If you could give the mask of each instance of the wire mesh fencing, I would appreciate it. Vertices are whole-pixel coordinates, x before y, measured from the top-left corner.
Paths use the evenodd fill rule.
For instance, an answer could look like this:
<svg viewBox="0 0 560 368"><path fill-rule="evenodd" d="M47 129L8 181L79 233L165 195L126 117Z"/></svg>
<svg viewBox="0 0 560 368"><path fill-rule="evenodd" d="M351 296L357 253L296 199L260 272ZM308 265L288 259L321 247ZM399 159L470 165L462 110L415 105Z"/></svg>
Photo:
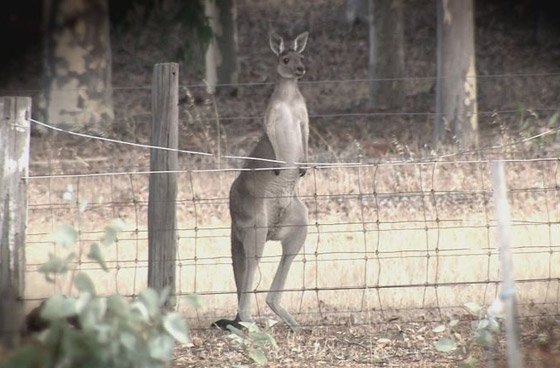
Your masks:
<svg viewBox="0 0 560 368"><path fill-rule="evenodd" d="M457 311L466 301L489 305L497 296L500 284L499 259L490 175L490 162L503 154L480 152L438 160L386 161L340 165L312 165L299 187L299 196L309 209L310 219L306 244L292 265L282 302L303 324L370 323L397 313L414 318L430 316L436 320ZM148 261L147 254L147 191L149 171L113 167L101 172L96 168L73 174L34 170L29 177L29 215L27 257L27 299L38 300L69 288L68 279L59 279L53 284L47 283L37 268L48 258L48 253L63 254L65 250L55 243L51 234L64 224L71 224L78 230L78 245L84 249L102 236L104 225L118 217L126 224L115 245L104 247L108 273L81 251L75 261L76 269L89 272L101 293L118 292L132 297L146 287ZM228 191L238 169L223 168L207 170L187 169L178 173L177 229L178 251L176 262L178 307L198 326L207 326L215 319L234 316L237 298L231 263ZM512 247L521 317L559 313L560 271L556 266L560 260L560 159L555 158L505 159L512 212ZM281 255L280 244L269 242L261 259L252 298L253 309L256 316L273 316L264 301ZM202 306L194 308L184 300L190 293L201 296Z"/></svg>
<svg viewBox="0 0 560 368"><path fill-rule="evenodd" d="M436 114L428 109L393 111L362 111L358 109L322 109L331 102L357 99L356 94L366 90L368 79L305 81L300 86L310 94L311 139L320 142L313 146L314 151L297 191L309 211L308 237L291 268L284 292L283 305L303 324L311 325L387 323L394 315L419 321L436 320L458 312L467 301L488 305L499 295L501 278L490 170L492 160L505 160L511 206L513 259L521 317L559 314L560 282L560 189L558 108L546 102L538 106L514 107L509 101L498 108L484 107L477 113L481 126L497 125L498 140L483 139L481 148L419 153L395 139L379 149L369 138L385 123L409 124L413 133L432 123ZM115 87L116 94L134 94L117 113L119 140L55 127L33 118L31 123L58 133L44 138L40 153L32 155L28 187L28 208L26 300L39 302L57 292L71 292L72 274L48 283L39 267L53 255L66 255L68 250L56 241L61 226L72 225L77 231L78 250L71 266L92 276L100 294L118 293L134 297L147 286L148 262L148 193L150 170L148 166L150 149L167 149L145 145L150 114L146 104L150 87ZM179 149L181 170L166 173L178 176L177 227L163 230L175 232L178 243L177 259L164 261L175 263L177 270L176 295L179 309L190 319L191 325L203 327L218 319L234 317L237 301L230 249L229 187L239 173L253 141L231 137L254 136L254 125L262 119L262 109L250 99L272 83L244 83L233 87L250 89L242 100L219 100L207 95L192 96L205 85L182 85L183 149ZM269 241L261 259L251 297L255 316L273 317L265 301L281 255L281 244ZM560 73L478 75L480 84L522 79L552 88L559 79ZM113 245L103 246L106 269L88 255L89 246L103 238L106 226L115 218L124 223ZM353 91L335 101L329 98L333 84ZM433 82L434 78L396 78L404 83ZM195 309L188 301L191 294L200 296L202 305ZM339 140L350 138L352 144L339 153ZM418 105L413 100L407 108Z"/></svg>

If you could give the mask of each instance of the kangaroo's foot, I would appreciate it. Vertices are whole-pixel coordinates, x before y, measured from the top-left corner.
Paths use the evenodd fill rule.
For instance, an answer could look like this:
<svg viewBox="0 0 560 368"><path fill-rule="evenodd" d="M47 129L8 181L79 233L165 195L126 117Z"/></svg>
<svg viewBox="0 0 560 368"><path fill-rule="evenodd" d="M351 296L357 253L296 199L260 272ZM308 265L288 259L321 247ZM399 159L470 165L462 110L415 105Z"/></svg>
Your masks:
<svg viewBox="0 0 560 368"><path fill-rule="evenodd" d="M230 325L238 329L242 329L243 327L244 326L240 325L238 320L221 319L217 321L212 323L211 327L216 327L223 330L230 330L226 327Z"/></svg>

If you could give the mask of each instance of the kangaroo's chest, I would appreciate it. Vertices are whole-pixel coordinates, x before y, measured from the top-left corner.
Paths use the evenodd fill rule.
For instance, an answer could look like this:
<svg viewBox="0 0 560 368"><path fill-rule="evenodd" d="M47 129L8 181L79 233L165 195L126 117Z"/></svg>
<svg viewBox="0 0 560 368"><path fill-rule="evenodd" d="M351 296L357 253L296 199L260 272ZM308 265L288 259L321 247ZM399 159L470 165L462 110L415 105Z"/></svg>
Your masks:
<svg viewBox="0 0 560 368"><path fill-rule="evenodd" d="M303 151L303 134L302 130L304 119L306 119L307 110L304 103L294 103L292 104L283 104L278 110L278 114L276 123L276 137L279 148L287 159L292 162L297 162L302 160L304 152Z"/></svg>

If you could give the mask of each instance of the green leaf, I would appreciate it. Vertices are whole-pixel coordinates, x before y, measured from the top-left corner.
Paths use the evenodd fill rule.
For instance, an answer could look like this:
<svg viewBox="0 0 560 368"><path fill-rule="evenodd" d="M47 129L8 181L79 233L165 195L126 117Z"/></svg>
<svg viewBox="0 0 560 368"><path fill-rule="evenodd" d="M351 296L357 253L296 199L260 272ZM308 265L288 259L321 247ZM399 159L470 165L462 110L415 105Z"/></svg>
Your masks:
<svg viewBox="0 0 560 368"><path fill-rule="evenodd" d="M150 317L149 312L147 308L143 303L139 301L136 301L131 304L131 308L130 309L132 314L138 317L141 321L146 322L146 323L150 321Z"/></svg>
<svg viewBox="0 0 560 368"><path fill-rule="evenodd" d="M93 243L90 248L90 250L87 256L88 258L93 260L97 262L102 268L104 271L108 272L108 268L104 259L102 253L101 249L98 243Z"/></svg>
<svg viewBox="0 0 560 368"><path fill-rule="evenodd" d="M41 367L45 364L46 355L45 351L37 345L32 344L28 344L19 348L9 355L7 359L2 361L1 368L32 368Z"/></svg>
<svg viewBox="0 0 560 368"><path fill-rule="evenodd" d="M112 327L104 323L99 323L95 325L93 329L95 333L97 341L103 344L105 344L111 341L112 339L111 328Z"/></svg>
<svg viewBox="0 0 560 368"><path fill-rule="evenodd" d="M80 315L80 321L82 325L85 329L92 328L96 328L103 319L107 310L107 298L95 298L83 309Z"/></svg>
<svg viewBox="0 0 560 368"><path fill-rule="evenodd" d="M115 315L120 316L127 316L130 312L130 308L131 310L130 304L127 299L122 296L118 294L114 294L107 298L107 306L108 310Z"/></svg>
<svg viewBox="0 0 560 368"><path fill-rule="evenodd" d="M432 332L436 333L440 333L445 331L446 330L446 326L443 324L437 326L432 329Z"/></svg>
<svg viewBox="0 0 560 368"><path fill-rule="evenodd" d="M270 330L272 327L278 323L279 323L279 321L271 319L267 319L265 322L265 328L266 330Z"/></svg>
<svg viewBox="0 0 560 368"><path fill-rule="evenodd" d="M481 306L474 302L469 302L464 304L464 307L467 311L468 312L473 315L474 315L478 316L482 308Z"/></svg>
<svg viewBox="0 0 560 368"><path fill-rule="evenodd" d="M239 336L232 333L233 334L229 334L228 337L229 338L233 340L239 344L243 347L245 348L247 344L245 339L244 338Z"/></svg>
<svg viewBox="0 0 560 368"><path fill-rule="evenodd" d="M104 234L101 241L103 245L108 246L114 244L114 243L117 239L117 231L113 228L109 226L106 226L104 230Z"/></svg>
<svg viewBox="0 0 560 368"><path fill-rule="evenodd" d="M267 335L269 339L269 343L270 342L274 349L278 349L278 345L275 339L272 335L268 334Z"/></svg>
<svg viewBox="0 0 560 368"><path fill-rule="evenodd" d="M488 319L485 318L480 320L479 321L477 328L478 329L484 329L488 327L489 325L490 324Z"/></svg>
<svg viewBox="0 0 560 368"><path fill-rule="evenodd" d="M74 280L74 285L78 291L82 292L86 292L93 296L97 295L96 294L95 287L89 276L85 273L84 272L80 272L75 275Z"/></svg>
<svg viewBox="0 0 560 368"><path fill-rule="evenodd" d="M53 233L53 237L56 244L61 245L66 248L73 246L76 242L77 238L77 231L70 225L64 225L58 229Z"/></svg>
<svg viewBox="0 0 560 368"><path fill-rule="evenodd" d="M167 302L169 298L171 289L169 286L165 286L160 292L159 299L159 303L158 303L160 308L164 306Z"/></svg>
<svg viewBox="0 0 560 368"><path fill-rule="evenodd" d="M449 338L441 338L436 342L435 347L439 352L444 352L444 353L453 351L457 349L457 345L456 345L455 341Z"/></svg>
<svg viewBox="0 0 560 368"><path fill-rule="evenodd" d="M240 325L246 328L250 332L259 332L259 329L256 323L254 322L239 322Z"/></svg>
<svg viewBox="0 0 560 368"><path fill-rule="evenodd" d="M494 342L494 339L492 333L485 329L481 329L476 331L475 336L475 341L480 345L488 348L493 346Z"/></svg>
<svg viewBox="0 0 560 368"><path fill-rule="evenodd" d="M258 349L249 349L248 353L251 359L259 365L264 365L268 362L267 358L265 354L262 350Z"/></svg>
<svg viewBox="0 0 560 368"><path fill-rule="evenodd" d="M74 194L71 192L67 192L69 191L65 192L64 192L62 196L62 199L67 202L71 202L74 198Z"/></svg>
<svg viewBox="0 0 560 368"><path fill-rule="evenodd" d="M172 337L165 334L161 334L150 340L148 344L149 355L154 359L166 363L170 361L172 356L174 345L174 341Z"/></svg>
<svg viewBox="0 0 560 368"><path fill-rule="evenodd" d="M38 271L45 274L48 281L53 280L48 276L51 274L62 274L68 272L69 264L73 259L75 255L74 253L69 254L65 259L61 258L49 253L49 260L45 263L39 267Z"/></svg>
<svg viewBox="0 0 560 368"><path fill-rule="evenodd" d="M79 207L78 208L80 213L81 213L85 212L87 208L89 203L87 203L89 202L84 200L79 203Z"/></svg>
<svg viewBox="0 0 560 368"><path fill-rule="evenodd" d="M275 348L277 348L277 343L273 336L268 333L256 332L250 331L249 334L249 339L254 343L259 346L260 346L265 349L266 344L269 343Z"/></svg>
<svg viewBox="0 0 560 368"><path fill-rule="evenodd" d="M489 323L488 330L496 334L501 332L499 322L494 318L489 318Z"/></svg>
<svg viewBox="0 0 560 368"><path fill-rule="evenodd" d="M268 333L266 335L268 338L268 342L270 342L270 343L274 349L278 349L278 342L277 344L275 337Z"/></svg>
<svg viewBox="0 0 560 368"><path fill-rule="evenodd" d="M125 331L120 333L119 338L120 343L123 347L133 353L136 349L137 339L135 335L131 333Z"/></svg>
<svg viewBox="0 0 560 368"><path fill-rule="evenodd" d="M59 320L68 318L76 315L76 299L72 298L68 298L57 294L48 299L45 303L41 311L41 317L46 320L51 321Z"/></svg>
<svg viewBox="0 0 560 368"><path fill-rule="evenodd" d="M123 231L126 227L127 226L125 222L121 219L120 218L116 218L112 220L110 226L112 228L117 232Z"/></svg>
<svg viewBox="0 0 560 368"><path fill-rule="evenodd" d="M160 313L159 302L159 297L157 293L154 289L148 288L144 290L139 294L138 300L145 305L147 311L149 316L153 318Z"/></svg>
<svg viewBox="0 0 560 368"><path fill-rule="evenodd" d="M76 301L76 312L79 313L88 305L91 300L93 296L93 295L87 292L81 292L77 300Z"/></svg>
<svg viewBox="0 0 560 368"><path fill-rule="evenodd" d="M111 245L117 240L117 236L119 232L123 231L126 225L121 219L117 218L110 223L110 225L106 226L104 230L104 234L102 238L102 242L105 246Z"/></svg>
<svg viewBox="0 0 560 368"><path fill-rule="evenodd" d="M258 345L264 346L264 343L269 342L268 335L268 334L263 333L259 332L249 331L248 335L249 339L255 343L260 344Z"/></svg>
<svg viewBox="0 0 560 368"><path fill-rule="evenodd" d="M459 320L458 319L454 319L449 322L449 327L452 328L456 326L459 322Z"/></svg>
<svg viewBox="0 0 560 368"><path fill-rule="evenodd" d="M185 297L185 298L187 302L191 307L198 308L202 307L202 300L199 295L194 294L190 294Z"/></svg>
<svg viewBox="0 0 560 368"><path fill-rule="evenodd" d="M175 312L171 312L164 316L163 321L163 325L165 330L174 338L181 343L186 344L190 344L191 342L190 335L188 330L187 325L182 315Z"/></svg>
<svg viewBox="0 0 560 368"><path fill-rule="evenodd" d="M226 326L227 329L231 331L235 335L243 337L244 336L243 331L233 326L233 325L230 324Z"/></svg>

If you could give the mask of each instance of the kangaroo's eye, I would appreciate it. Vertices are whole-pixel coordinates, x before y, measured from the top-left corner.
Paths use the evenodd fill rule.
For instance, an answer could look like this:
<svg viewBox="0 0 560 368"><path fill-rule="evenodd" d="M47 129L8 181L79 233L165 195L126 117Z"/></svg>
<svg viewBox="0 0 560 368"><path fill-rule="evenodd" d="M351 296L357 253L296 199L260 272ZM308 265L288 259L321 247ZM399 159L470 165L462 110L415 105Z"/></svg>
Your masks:
<svg viewBox="0 0 560 368"><path fill-rule="evenodd" d="M288 63L290 59L286 57L287 58L283 58L283 61L286 65Z"/></svg>

